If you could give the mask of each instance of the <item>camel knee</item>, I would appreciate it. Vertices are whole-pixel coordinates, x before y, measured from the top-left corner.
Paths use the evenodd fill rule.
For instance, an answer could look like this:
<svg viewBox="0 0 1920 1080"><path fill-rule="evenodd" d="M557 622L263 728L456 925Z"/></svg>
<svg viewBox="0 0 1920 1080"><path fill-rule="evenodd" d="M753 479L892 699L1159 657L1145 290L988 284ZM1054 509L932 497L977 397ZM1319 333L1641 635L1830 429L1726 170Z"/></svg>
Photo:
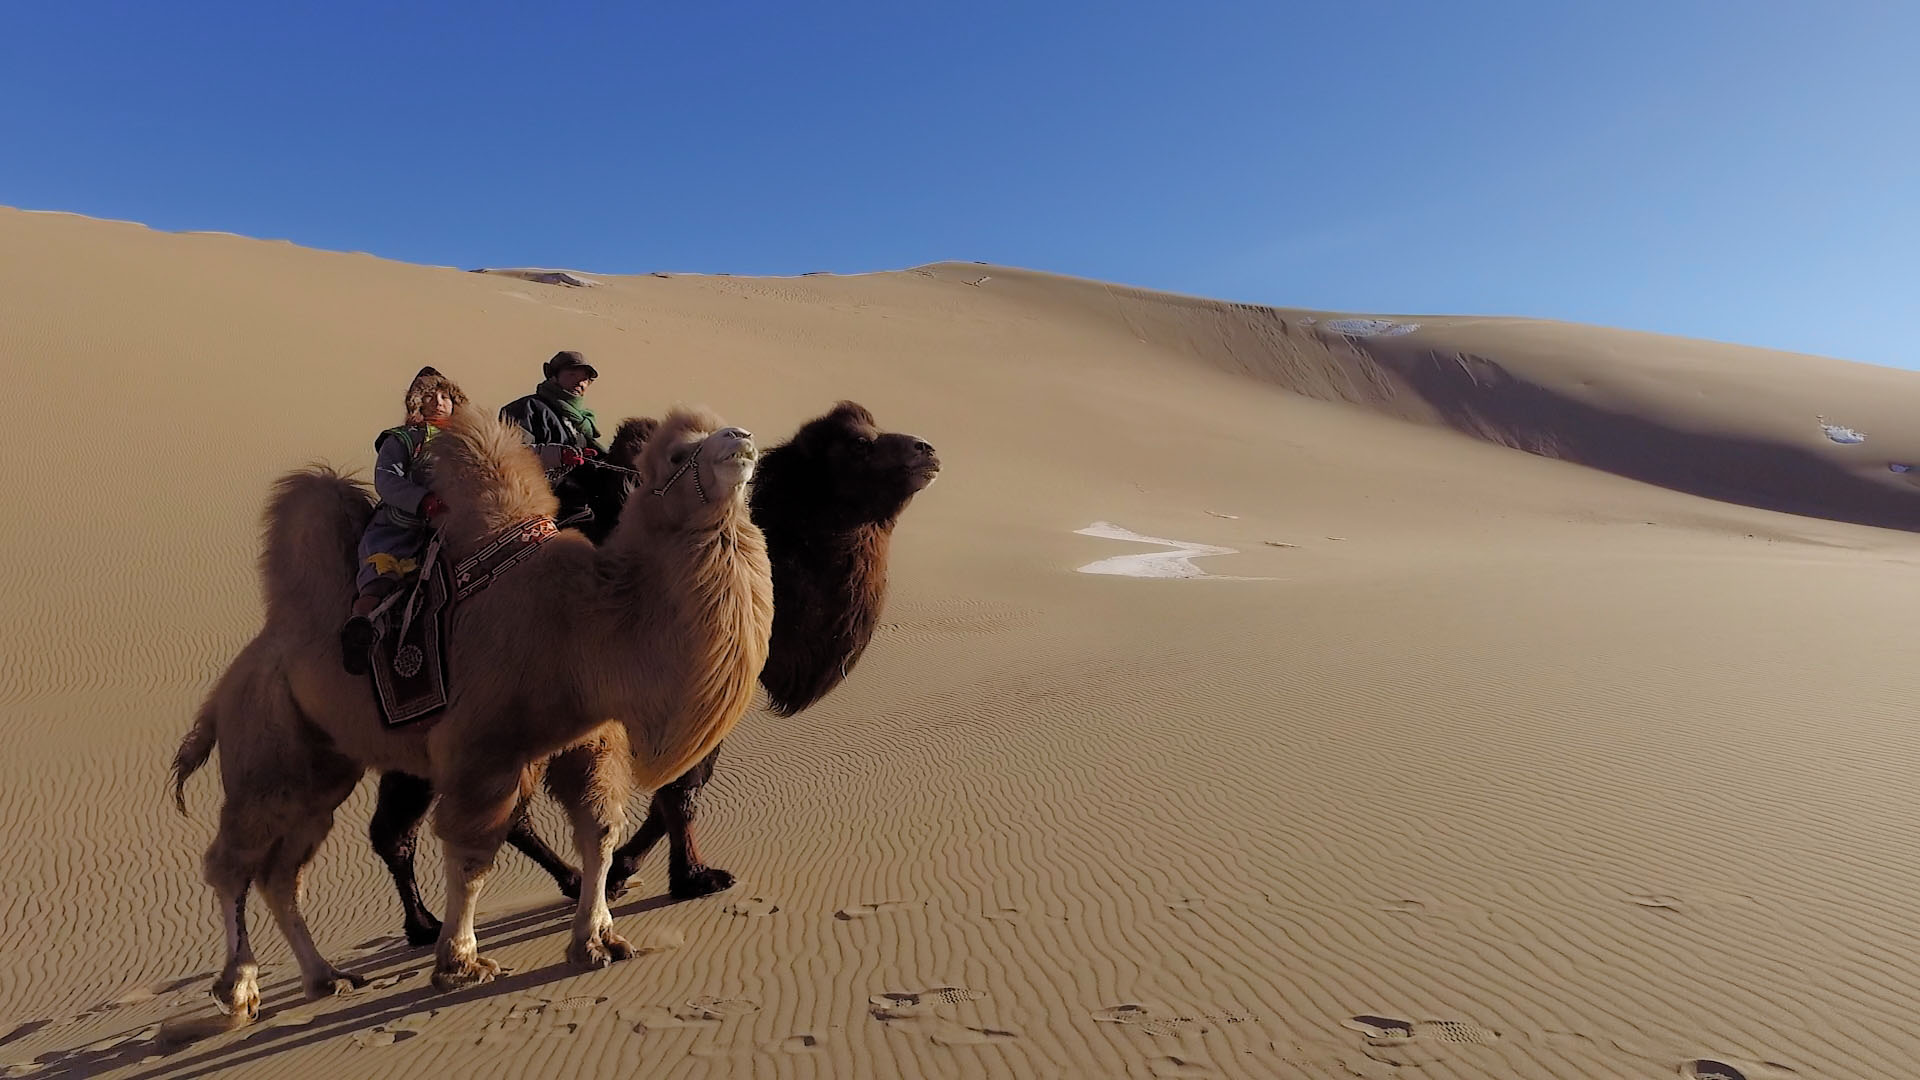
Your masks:
<svg viewBox="0 0 1920 1080"><path fill-rule="evenodd" d="M502 776L470 778L458 785L446 784L434 814L435 831L446 850L485 851L489 860L509 833L522 794L520 773Z"/></svg>
<svg viewBox="0 0 1920 1080"><path fill-rule="evenodd" d="M272 839L242 838L233 834L235 830L223 825L206 851L202 861L202 879L221 896L243 895L264 870L272 845Z"/></svg>
<svg viewBox="0 0 1920 1080"><path fill-rule="evenodd" d="M429 780L392 772L383 775L374 813L369 823L369 839L376 853L390 866L402 861L411 861L417 851L418 833L433 798L433 789Z"/></svg>

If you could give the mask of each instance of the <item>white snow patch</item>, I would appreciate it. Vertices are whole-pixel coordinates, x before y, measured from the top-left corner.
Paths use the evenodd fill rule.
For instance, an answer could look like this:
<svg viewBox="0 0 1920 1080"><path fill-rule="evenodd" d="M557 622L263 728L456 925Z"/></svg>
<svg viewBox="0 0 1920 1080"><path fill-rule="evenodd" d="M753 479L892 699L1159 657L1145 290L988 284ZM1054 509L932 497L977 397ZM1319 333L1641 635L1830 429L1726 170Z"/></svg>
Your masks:
<svg viewBox="0 0 1920 1080"><path fill-rule="evenodd" d="M1172 550L1109 557L1076 568L1081 573L1163 579L1188 579L1210 577L1220 580L1273 580L1269 578L1245 578L1208 575L1191 561L1201 557L1236 554L1237 549L1142 535L1109 522L1102 521L1076 531L1077 534L1126 542L1157 545Z"/></svg>
<svg viewBox="0 0 1920 1080"><path fill-rule="evenodd" d="M1419 323L1401 323L1379 318L1344 318L1324 321L1321 325L1338 333L1352 337L1395 336L1407 334L1419 329Z"/></svg>

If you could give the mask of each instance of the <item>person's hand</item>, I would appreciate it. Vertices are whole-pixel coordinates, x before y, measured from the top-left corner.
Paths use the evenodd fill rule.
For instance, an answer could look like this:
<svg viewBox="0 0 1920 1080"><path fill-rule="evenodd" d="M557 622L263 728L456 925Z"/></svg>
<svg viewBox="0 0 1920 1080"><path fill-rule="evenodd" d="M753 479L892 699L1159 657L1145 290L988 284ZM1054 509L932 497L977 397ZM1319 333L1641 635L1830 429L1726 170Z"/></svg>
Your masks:
<svg viewBox="0 0 1920 1080"><path fill-rule="evenodd" d="M430 521L435 519L447 512L448 506L437 494L429 493L423 500L421 504L421 510Z"/></svg>
<svg viewBox="0 0 1920 1080"><path fill-rule="evenodd" d="M585 464L586 458L579 449L569 446L561 449L559 453L559 461L563 466L572 467Z"/></svg>

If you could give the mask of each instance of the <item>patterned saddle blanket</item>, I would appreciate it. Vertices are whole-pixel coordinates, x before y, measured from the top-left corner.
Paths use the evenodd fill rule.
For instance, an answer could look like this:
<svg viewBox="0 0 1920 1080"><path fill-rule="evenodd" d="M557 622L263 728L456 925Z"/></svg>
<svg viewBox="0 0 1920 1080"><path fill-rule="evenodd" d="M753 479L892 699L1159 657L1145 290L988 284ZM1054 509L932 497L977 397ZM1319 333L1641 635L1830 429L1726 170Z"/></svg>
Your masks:
<svg viewBox="0 0 1920 1080"><path fill-rule="evenodd" d="M422 560L420 572L373 618L379 632L370 654L370 674L384 724L391 729L412 724L440 713L450 702L452 673L448 664L448 647L453 614L459 602L473 596L530 555L559 531L551 518L535 518L501 531L477 552L450 569L442 555L440 537L434 536Z"/></svg>

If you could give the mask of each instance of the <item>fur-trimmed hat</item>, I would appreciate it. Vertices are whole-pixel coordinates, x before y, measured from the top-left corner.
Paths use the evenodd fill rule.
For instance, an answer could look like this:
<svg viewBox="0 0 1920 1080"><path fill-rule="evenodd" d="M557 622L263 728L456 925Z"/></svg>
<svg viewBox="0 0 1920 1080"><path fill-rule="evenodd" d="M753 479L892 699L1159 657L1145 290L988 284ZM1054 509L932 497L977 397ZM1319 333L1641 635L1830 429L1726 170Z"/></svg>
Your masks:
<svg viewBox="0 0 1920 1080"><path fill-rule="evenodd" d="M558 352L542 366L543 376L548 379L554 379L561 371L577 367L586 369L590 377L598 379L597 370L586 360L581 352L573 350L563 350Z"/></svg>
<svg viewBox="0 0 1920 1080"><path fill-rule="evenodd" d="M465 405L469 399L458 386L431 366L424 366L415 376L406 393L405 402L406 413L410 423L417 422L427 398L437 392L445 392L456 410Z"/></svg>

